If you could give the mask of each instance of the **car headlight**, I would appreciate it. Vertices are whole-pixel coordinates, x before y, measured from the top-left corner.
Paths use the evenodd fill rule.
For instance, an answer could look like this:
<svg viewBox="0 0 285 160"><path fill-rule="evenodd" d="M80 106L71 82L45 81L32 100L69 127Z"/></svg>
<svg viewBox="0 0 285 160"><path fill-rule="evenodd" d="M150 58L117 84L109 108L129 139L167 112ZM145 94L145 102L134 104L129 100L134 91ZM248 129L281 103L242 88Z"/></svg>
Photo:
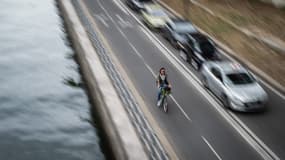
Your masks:
<svg viewBox="0 0 285 160"><path fill-rule="evenodd" d="M233 95L231 98L232 102L236 104L241 106L244 105L244 104L241 99L237 96Z"/></svg>
<svg viewBox="0 0 285 160"><path fill-rule="evenodd" d="M157 23L157 21L152 19L148 20L151 22L149 23L156 25Z"/></svg>
<svg viewBox="0 0 285 160"><path fill-rule="evenodd" d="M264 91L263 95L261 96L262 98L260 99L264 102L267 102L268 100L268 96L266 92Z"/></svg>

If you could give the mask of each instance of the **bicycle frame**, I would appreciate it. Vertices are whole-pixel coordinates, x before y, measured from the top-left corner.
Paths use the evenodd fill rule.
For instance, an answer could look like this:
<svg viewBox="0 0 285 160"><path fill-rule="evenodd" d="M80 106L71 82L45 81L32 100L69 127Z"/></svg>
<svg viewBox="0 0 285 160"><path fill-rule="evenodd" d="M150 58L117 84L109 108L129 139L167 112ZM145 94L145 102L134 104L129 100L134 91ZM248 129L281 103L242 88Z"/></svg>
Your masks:
<svg viewBox="0 0 285 160"><path fill-rule="evenodd" d="M163 107L164 111L164 112L168 112L168 108L167 97L170 93L170 90L166 90L165 88L166 87L162 88L161 99L162 101L161 106Z"/></svg>

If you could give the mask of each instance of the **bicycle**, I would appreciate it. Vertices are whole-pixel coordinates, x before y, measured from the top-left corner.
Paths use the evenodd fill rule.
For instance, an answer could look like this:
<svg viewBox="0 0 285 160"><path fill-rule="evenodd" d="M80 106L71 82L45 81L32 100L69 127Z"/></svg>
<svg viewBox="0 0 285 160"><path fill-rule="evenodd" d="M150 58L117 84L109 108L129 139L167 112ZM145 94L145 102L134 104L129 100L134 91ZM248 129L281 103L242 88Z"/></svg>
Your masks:
<svg viewBox="0 0 285 160"><path fill-rule="evenodd" d="M161 95L160 98L161 102L159 107L163 107L164 112L167 113L168 111L168 105L167 98L171 92L171 89L168 87L162 87Z"/></svg>

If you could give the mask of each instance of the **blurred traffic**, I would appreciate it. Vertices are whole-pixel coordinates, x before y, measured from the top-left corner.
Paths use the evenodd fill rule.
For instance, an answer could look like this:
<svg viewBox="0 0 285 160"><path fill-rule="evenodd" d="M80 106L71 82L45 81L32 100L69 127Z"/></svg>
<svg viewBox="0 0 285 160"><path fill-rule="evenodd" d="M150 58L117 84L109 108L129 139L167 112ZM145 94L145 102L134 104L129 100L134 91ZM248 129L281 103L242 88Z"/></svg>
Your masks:
<svg viewBox="0 0 285 160"><path fill-rule="evenodd" d="M193 25L191 21L174 16L162 7L153 1L147 0L127 0L126 3L132 9L141 14L143 22L152 30L160 33L174 48L179 50L179 54L182 59L190 63L192 67L200 73L203 84L207 88L221 101L225 108L244 112L251 111L249 112L265 110L264 109L268 100L267 94L265 91L247 68L236 62L230 62L229 60L222 58L221 54L218 51L217 46L213 40L206 35L199 32L197 28Z"/></svg>

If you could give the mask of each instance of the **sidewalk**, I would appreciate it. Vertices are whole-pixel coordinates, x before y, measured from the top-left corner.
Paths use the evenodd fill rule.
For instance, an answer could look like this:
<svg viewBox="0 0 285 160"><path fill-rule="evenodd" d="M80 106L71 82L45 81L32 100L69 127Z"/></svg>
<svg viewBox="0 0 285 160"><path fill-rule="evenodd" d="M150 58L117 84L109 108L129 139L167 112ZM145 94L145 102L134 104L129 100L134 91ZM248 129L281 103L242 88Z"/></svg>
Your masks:
<svg viewBox="0 0 285 160"><path fill-rule="evenodd" d="M221 42L229 47L240 60L244 60L253 65L265 73L265 77L270 77L282 86L278 87L279 88L284 89L285 83L285 9L277 9L270 5L254 0L176 0L161 0L165 3L179 13L190 19L193 23L209 34L217 39Z"/></svg>

